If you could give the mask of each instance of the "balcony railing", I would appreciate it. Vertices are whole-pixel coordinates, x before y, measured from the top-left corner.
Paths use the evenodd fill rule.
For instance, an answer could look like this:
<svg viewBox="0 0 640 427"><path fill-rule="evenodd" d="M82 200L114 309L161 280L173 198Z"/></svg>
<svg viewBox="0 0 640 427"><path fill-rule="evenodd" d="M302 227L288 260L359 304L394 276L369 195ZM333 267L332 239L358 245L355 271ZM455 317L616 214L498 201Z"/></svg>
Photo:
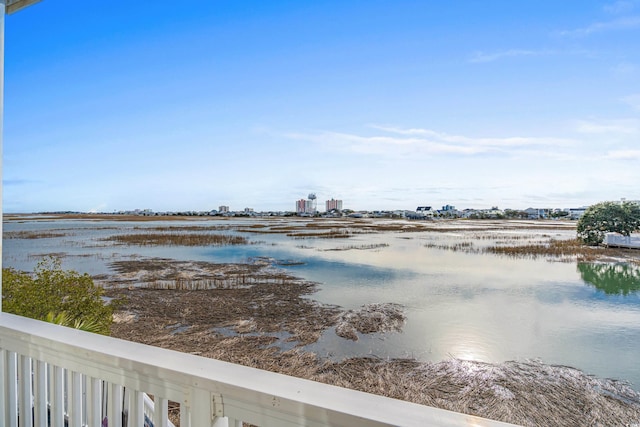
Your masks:
<svg viewBox="0 0 640 427"><path fill-rule="evenodd" d="M274 426L379 426L390 425L425 426L503 426L507 424L287 376L192 355L84 332L5 313L0 314L0 424L6 426L42 427L49 426L91 427L168 426L168 401L180 404L180 426L242 426L243 422L263 427ZM153 405L147 395L153 395Z"/></svg>
<svg viewBox="0 0 640 427"><path fill-rule="evenodd" d="M640 249L640 235L625 236L615 233L606 233L605 238L603 243L607 246L614 247L631 248L635 248Z"/></svg>

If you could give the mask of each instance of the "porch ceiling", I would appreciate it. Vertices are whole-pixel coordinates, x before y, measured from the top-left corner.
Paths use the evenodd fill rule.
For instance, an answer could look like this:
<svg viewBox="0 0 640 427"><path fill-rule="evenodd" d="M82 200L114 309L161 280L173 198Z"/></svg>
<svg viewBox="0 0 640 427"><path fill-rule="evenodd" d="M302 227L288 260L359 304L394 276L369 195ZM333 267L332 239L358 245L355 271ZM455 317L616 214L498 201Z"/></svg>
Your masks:
<svg viewBox="0 0 640 427"><path fill-rule="evenodd" d="M40 1L41 0L6 0L6 13L9 14L14 13L22 9Z"/></svg>

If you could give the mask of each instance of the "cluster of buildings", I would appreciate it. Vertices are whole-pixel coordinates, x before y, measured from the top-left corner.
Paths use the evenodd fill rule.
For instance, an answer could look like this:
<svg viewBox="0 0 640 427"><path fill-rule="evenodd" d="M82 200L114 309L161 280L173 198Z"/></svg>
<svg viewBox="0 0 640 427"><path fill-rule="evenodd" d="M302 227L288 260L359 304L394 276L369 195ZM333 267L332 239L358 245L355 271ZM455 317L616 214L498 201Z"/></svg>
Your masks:
<svg viewBox="0 0 640 427"><path fill-rule="evenodd" d="M446 218L496 219L508 218L527 219L550 219L554 218L579 219L584 213L587 207L569 208L564 209L552 208L529 208L521 210L511 209L501 209L496 206L486 209L471 209L457 210L453 205L446 205L439 209L435 209L430 206L418 206L415 211L406 211L405 217L411 219Z"/></svg>
<svg viewBox="0 0 640 427"><path fill-rule="evenodd" d="M307 199L301 199L295 202L296 207L295 211L298 216L314 216L318 213L317 208L317 197L315 193L310 193ZM342 200L337 200L333 198L325 201L325 212L329 213L338 214L342 212L343 208L343 204Z"/></svg>
<svg viewBox="0 0 640 427"><path fill-rule="evenodd" d="M322 213L318 211L316 193L310 193L306 199L302 199L295 201L295 211L278 211L258 212L248 207L238 211L232 210L226 205L220 205L217 210L199 211L155 212L150 209L114 212L114 214L122 214L148 216L276 216L310 216L333 217L347 216L352 217L421 219L450 218L491 219L566 219L577 220L583 215L588 206L561 209L557 208L535 208L531 207L524 209L501 209L496 206L486 209L468 209L458 210L455 206L447 204L438 209L425 205L419 206L414 210L395 210L355 211L343 208L343 200L331 198L325 201L325 209ZM640 204L640 200L631 202ZM622 198L621 203L627 200Z"/></svg>

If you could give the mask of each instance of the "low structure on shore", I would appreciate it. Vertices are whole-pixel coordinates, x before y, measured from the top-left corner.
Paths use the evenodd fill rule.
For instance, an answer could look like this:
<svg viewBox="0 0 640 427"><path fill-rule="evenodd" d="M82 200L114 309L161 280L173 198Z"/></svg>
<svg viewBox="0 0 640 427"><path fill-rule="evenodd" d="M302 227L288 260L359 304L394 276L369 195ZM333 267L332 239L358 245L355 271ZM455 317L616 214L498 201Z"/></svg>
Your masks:
<svg viewBox="0 0 640 427"><path fill-rule="evenodd" d="M616 233L606 233L603 243L605 246L612 247L629 248L636 249L640 249L640 235L636 235L626 236Z"/></svg>

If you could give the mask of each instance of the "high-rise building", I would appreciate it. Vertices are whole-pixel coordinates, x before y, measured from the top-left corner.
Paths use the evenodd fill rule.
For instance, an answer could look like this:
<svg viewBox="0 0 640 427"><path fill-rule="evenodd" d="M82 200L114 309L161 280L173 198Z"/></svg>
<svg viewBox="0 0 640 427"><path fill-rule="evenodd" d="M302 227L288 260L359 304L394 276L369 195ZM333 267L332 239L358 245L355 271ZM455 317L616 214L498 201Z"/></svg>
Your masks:
<svg viewBox="0 0 640 427"><path fill-rule="evenodd" d="M314 193L310 193L307 200L303 199L296 201L296 213L299 215L303 214L308 215L315 215L316 211L316 196Z"/></svg>
<svg viewBox="0 0 640 427"><path fill-rule="evenodd" d="M221 205L218 210L220 214L221 213L228 213L229 211L229 206Z"/></svg>
<svg viewBox="0 0 640 427"><path fill-rule="evenodd" d="M342 200L336 200L332 198L331 200L327 200L326 203L326 211L329 212L333 210L340 211L342 211Z"/></svg>
<svg viewBox="0 0 640 427"><path fill-rule="evenodd" d="M304 199L299 199L301 200L296 201L296 212L298 215L306 213L306 202L308 202Z"/></svg>

